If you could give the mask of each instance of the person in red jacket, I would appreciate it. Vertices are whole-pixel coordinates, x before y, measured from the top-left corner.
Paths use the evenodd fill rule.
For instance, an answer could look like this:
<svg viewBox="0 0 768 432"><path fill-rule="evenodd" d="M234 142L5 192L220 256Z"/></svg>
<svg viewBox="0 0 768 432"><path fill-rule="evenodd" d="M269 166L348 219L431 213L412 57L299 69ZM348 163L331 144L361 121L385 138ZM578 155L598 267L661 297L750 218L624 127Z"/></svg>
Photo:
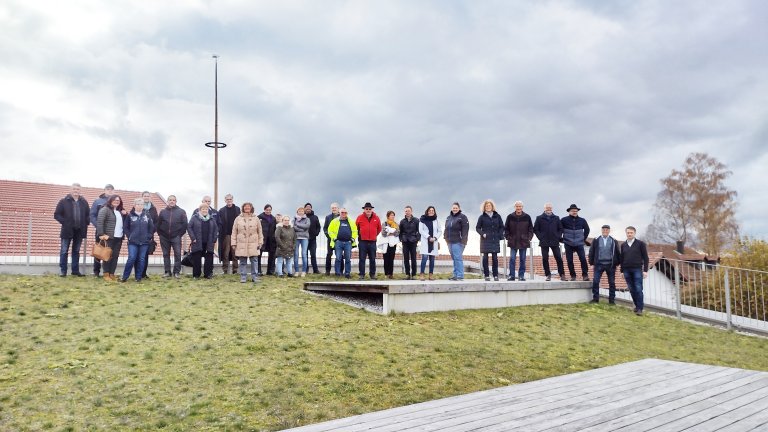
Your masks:
<svg viewBox="0 0 768 432"><path fill-rule="evenodd" d="M377 238L382 229L382 224L379 218L373 211L373 207L370 202L366 202L363 208L363 213L357 217L356 224L358 228L359 248L359 280L365 280L365 261L367 256L369 262L369 272L371 280L376 280L376 248Z"/></svg>

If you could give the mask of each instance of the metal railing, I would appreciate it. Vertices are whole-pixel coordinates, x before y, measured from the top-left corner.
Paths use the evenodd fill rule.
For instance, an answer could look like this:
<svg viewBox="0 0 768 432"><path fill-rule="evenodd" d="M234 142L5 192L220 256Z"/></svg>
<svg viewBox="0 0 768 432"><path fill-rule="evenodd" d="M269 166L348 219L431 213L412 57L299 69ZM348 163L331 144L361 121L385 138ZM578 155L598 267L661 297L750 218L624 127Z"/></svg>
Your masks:
<svg viewBox="0 0 768 432"><path fill-rule="evenodd" d="M649 270L648 278L644 280L644 302L647 308L670 313L681 319L686 318L703 321L724 326L728 329L735 329L768 334L768 306L766 300L768 272L690 261L677 260L662 258ZM628 289L624 292L617 292L616 299L633 303ZM608 296L605 279L601 283L601 295ZM623 275L617 271L616 278L623 280Z"/></svg>

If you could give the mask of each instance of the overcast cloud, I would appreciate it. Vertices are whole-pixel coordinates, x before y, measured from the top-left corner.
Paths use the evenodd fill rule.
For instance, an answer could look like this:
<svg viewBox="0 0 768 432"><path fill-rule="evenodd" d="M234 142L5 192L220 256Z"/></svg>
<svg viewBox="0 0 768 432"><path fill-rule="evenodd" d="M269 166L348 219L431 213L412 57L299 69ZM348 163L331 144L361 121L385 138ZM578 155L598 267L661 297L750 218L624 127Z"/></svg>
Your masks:
<svg viewBox="0 0 768 432"><path fill-rule="evenodd" d="M214 52L219 58L219 140L230 145L219 153L219 206L225 193L233 192L236 202L272 203L278 212L289 213L309 200L324 215L330 202L339 201L356 212L369 200L380 214L411 204L419 215L427 205L434 204L442 221L453 201L459 201L473 220L483 199L492 197L506 216L515 200L522 199L533 216L550 200L560 216L570 203L577 203L591 225L638 226L642 232L650 221L659 182L692 151L708 152L734 171L727 184L739 193L739 219L745 233L766 238L768 205L764 188L768 133L768 3L759 0L716 2L686 1L305 1L36 2L7 0L0 5L0 86L0 127L3 155L0 166L5 179L96 186L109 182L120 188L178 195L181 206L191 210L205 193L213 195L213 151L202 144L213 140Z"/></svg>

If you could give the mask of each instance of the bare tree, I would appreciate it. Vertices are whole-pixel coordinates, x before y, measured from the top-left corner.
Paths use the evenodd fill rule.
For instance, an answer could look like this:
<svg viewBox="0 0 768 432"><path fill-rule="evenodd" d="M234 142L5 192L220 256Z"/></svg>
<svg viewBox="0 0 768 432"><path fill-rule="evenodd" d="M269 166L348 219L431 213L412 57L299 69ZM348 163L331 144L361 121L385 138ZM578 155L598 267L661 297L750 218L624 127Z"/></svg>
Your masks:
<svg viewBox="0 0 768 432"><path fill-rule="evenodd" d="M649 241L665 243L683 241L692 246L701 249L708 255L717 255L739 238L739 228L735 218L736 200L737 192L727 189L724 182L732 173L724 164L704 153L692 153L686 159L681 170L673 170L669 176L661 180L662 190L658 193L655 205L653 221L648 228L647 237Z"/></svg>

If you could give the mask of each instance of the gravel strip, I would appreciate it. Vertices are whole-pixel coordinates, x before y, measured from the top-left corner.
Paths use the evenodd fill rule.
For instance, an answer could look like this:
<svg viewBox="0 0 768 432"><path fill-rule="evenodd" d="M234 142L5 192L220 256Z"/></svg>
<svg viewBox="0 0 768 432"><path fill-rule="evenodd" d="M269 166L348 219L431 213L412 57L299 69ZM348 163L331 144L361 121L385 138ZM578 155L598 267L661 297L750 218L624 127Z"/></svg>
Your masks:
<svg viewBox="0 0 768 432"><path fill-rule="evenodd" d="M311 291L308 291L310 294L328 298L335 301L346 304L353 307L364 309L367 311L379 314L383 314L383 294L367 293L342 292L320 291L315 292Z"/></svg>

